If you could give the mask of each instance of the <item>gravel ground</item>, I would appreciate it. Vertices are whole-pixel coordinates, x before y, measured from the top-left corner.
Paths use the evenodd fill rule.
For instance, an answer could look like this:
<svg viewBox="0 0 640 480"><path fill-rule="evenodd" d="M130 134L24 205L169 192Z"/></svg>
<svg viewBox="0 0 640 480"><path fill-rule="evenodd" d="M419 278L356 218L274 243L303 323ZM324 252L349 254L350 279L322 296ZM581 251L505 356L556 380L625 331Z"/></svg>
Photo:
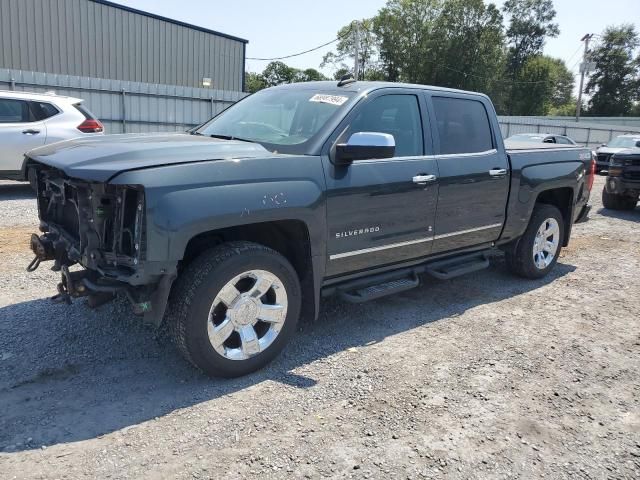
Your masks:
<svg viewBox="0 0 640 480"><path fill-rule="evenodd" d="M576 226L572 242L551 276L538 282L513 278L499 259L488 270L446 282L431 281L403 295L358 306L332 301L325 302L319 321L304 325L280 358L261 372L236 380L205 379L181 360L170 345L155 340L152 331L142 326L121 301L92 312L80 301L71 306L53 305L45 298L54 292L57 276L44 267L29 275L23 269L32 258L27 249L28 237L37 224L34 202L26 185L0 183L0 476L4 478L244 478L254 476L277 478L355 477L360 478L640 478L640 324L640 208L626 214L603 211L598 197L604 181L596 182L591 222Z"/></svg>

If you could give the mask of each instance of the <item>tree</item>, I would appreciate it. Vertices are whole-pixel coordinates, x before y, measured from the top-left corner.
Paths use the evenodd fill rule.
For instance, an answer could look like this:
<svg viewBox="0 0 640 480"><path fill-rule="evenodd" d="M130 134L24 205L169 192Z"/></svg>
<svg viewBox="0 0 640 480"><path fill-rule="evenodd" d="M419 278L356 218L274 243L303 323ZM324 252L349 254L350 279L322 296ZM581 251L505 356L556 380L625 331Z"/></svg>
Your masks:
<svg viewBox="0 0 640 480"><path fill-rule="evenodd" d="M518 90L515 83L520 76L525 65L531 58L542 53L546 38L559 36L559 27L554 21L556 14L552 0L507 0L503 6L503 10L509 18L509 26L506 33L508 47L507 62L507 74L511 81L508 110L510 114L522 114L515 110L515 101Z"/></svg>
<svg viewBox="0 0 640 480"><path fill-rule="evenodd" d="M512 71L517 71L530 57L541 53L547 37L557 37L560 32L557 24L553 22L556 15L552 0L508 0L504 3L503 10L511 19L506 34L510 50L509 65Z"/></svg>
<svg viewBox="0 0 640 480"><path fill-rule="evenodd" d="M504 40L501 14L493 4L486 6L483 0L390 0L374 19L373 25L379 44L380 69L389 80L431 84L490 92L502 69L503 58L502 47Z"/></svg>
<svg viewBox="0 0 640 480"><path fill-rule="evenodd" d="M639 98L640 80L640 56L634 59L634 53L640 44L640 37L632 24L616 27L609 27L604 31L600 44L590 52L590 60L595 63L595 70L590 79L585 90L587 94L592 94L589 104L589 114L614 116L630 114L635 100Z"/></svg>
<svg viewBox="0 0 640 480"><path fill-rule="evenodd" d="M270 87L293 82L296 74L296 69L293 68L280 61L273 61L268 64L262 73L266 86Z"/></svg>
<svg viewBox="0 0 640 480"><path fill-rule="evenodd" d="M444 3L433 33L439 62L434 73L436 84L457 88L490 92L499 78L495 73L501 71L503 60L502 44L504 44L503 19L498 9L492 3L485 7L484 0L449 0Z"/></svg>
<svg viewBox="0 0 640 480"><path fill-rule="evenodd" d="M335 71L333 76L334 80L340 80L346 75L350 74L351 72L348 68L344 67Z"/></svg>
<svg viewBox="0 0 640 480"><path fill-rule="evenodd" d="M433 83L434 60L433 55L436 45L434 32L442 7L442 0L389 0L384 8L379 11L373 22L373 29L379 40L379 53L383 71L389 81L406 81L420 83Z"/></svg>
<svg viewBox="0 0 640 480"><path fill-rule="evenodd" d="M252 72L245 72L245 88L248 93L254 93L262 89L266 88L266 82L264 78L261 74Z"/></svg>
<svg viewBox="0 0 640 480"><path fill-rule="evenodd" d="M317 70L312 68L310 68L303 70L296 70L293 78L293 82L305 82L316 81L329 80L322 73Z"/></svg>
<svg viewBox="0 0 640 480"><path fill-rule="evenodd" d="M245 72L246 91L250 93L254 93L265 88L279 85L289 83L327 80L327 78L320 72L312 68L301 70L291 67L279 61L275 61L268 64L262 73Z"/></svg>
<svg viewBox="0 0 640 480"><path fill-rule="evenodd" d="M355 48L355 37L354 32L356 27L358 29L359 43L358 55L359 61L359 80L370 79L369 73L377 70L377 55L378 57L377 39L373 30L373 19L364 19L359 21L354 21L348 25L341 28L338 32L338 36L339 40L334 51L328 53L324 56L320 67L324 68L330 64L339 71L347 70L347 73L353 73L354 56Z"/></svg>
<svg viewBox="0 0 640 480"><path fill-rule="evenodd" d="M571 101L563 105L556 107L552 106L547 113L548 116L555 116L574 117L576 110L577 98L573 97Z"/></svg>
<svg viewBox="0 0 640 480"><path fill-rule="evenodd" d="M570 102L575 110L575 103L572 98L574 83L573 76L562 60L542 55L536 55L528 59L522 67L516 79L512 84L512 92L514 96L513 109L520 115L547 115L554 109L566 110Z"/></svg>
<svg viewBox="0 0 640 480"><path fill-rule="evenodd" d="M548 57L552 65L552 75L553 87L550 102L552 108L560 108L570 104L575 111L576 100L573 96L573 92L575 84L575 79L573 74L566 65L564 61L560 59L556 59Z"/></svg>

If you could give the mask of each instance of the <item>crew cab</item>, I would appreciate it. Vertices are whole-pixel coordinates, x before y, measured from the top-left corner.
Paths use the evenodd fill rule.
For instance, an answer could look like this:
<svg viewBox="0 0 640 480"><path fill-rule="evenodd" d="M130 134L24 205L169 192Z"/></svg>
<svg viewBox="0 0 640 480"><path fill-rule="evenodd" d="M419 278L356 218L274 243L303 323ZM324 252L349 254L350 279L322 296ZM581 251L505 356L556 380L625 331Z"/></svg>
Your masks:
<svg viewBox="0 0 640 480"><path fill-rule="evenodd" d="M135 312L154 325L167 328L184 357L210 376L239 376L262 367L282 350L301 316L316 317L323 297L334 294L350 302L364 302L416 287L425 278L446 279L488 267L491 256L505 254L509 268L521 277L538 278L547 275L570 240L573 223L587 219L595 163L590 150L578 147L514 142L506 150L490 98L481 94L434 87L344 79L339 82L313 82L279 86L252 94L188 134L118 135L72 141L34 150L28 154L29 177L37 192L42 235L32 235L33 269L42 261L54 260L53 269L63 272L56 301L86 296L93 307L121 292L129 298Z"/></svg>

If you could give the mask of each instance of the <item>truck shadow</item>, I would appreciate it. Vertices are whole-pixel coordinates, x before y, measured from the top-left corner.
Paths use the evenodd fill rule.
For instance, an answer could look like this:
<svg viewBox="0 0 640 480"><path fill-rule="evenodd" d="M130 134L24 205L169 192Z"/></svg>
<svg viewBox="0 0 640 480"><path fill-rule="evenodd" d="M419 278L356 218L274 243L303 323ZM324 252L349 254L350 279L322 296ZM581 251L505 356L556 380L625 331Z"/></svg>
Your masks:
<svg viewBox="0 0 640 480"><path fill-rule="evenodd" d="M535 281L520 280L508 274L500 259L488 270L445 282L427 280L421 287L397 296L362 305L353 305L330 299L325 303L319 320L304 325L281 356L265 369L243 378L228 380L206 378L184 362L169 344L154 340L153 333L128 312L125 304L119 301L94 312L79 301L72 306L54 305L45 299L19 303L0 308L0 446L0 451L14 452L89 439L137 425L180 409L219 398L263 382L279 382L291 388L311 389L323 379L315 380L304 375L304 366L350 348L383 341L387 337L440 321L455 321L454 317L478 305L497 302L535 290L575 270L574 266L560 263L547 278Z"/></svg>
<svg viewBox="0 0 640 480"><path fill-rule="evenodd" d="M35 193L31 187L29 183L17 182L5 183L3 181L0 185L0 201L7 200L14 200L35 199Z"/></svg>
<svg viewBox="0 0 640 480"><path fill-rule="evenodd" d="M638 223L640 223L640 206L636 206L635 210L625 211L612 210L604 208L600 208L597 212L598 214L606 217L618 219Z"/></svg>

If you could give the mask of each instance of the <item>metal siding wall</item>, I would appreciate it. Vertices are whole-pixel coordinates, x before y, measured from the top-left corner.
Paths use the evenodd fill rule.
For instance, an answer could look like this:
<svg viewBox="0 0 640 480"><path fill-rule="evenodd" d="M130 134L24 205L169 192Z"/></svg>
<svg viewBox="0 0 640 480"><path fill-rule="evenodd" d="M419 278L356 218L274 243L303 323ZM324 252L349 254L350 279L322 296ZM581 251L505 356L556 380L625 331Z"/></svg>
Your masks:
<svg viewBox="0 0 640 480"><path fill-rule="evenodd" d="M591 123L586 121L578 123L574 120L560 120L549 117L526 117L518 116L514 117L506 116L499 116L499 120L502 132L505 137L511 136L520 133L548 133L566 135L570 137L579 144L583 144L591 147L595 147L607 142L616 136L628 133L640 133L640 127L635 127L619 125L612 125Z"/></svg>
<svg viewBox="0 0 640 480"><path fill-rule="evenodd" d="M199 87L203 77L213 78L213 89L241 91L243 71L242 42L87 0L0 0L0 68L130 81Z"/></svg>
<svg viewBox="0 0 640 480"><path fill-rule="evenodd" d="M598 125L625 127L640 128L640 117L593 117L583 116L580 120L580 124L587 123L592 123ZM513 116L508 118L513 120L514 124L517 120L524 121L530 121L532 118L543 122L555 122L576 123L574 116L532 116L528 117L524 116Z"/></svg>
<svg viewBox="0 0 640 480"><path fill-rule="evenodd" d="M107 133L123 133L123 89L126 115L126 133L169 131L184 131L209 119L246 95L240 92L179 86L114 80L95 78L0 69L0 89L9 89L14 81L16 90L23 91L44 92L54 90L57 94L84 99L86 105L105 125Z"/></svg>

